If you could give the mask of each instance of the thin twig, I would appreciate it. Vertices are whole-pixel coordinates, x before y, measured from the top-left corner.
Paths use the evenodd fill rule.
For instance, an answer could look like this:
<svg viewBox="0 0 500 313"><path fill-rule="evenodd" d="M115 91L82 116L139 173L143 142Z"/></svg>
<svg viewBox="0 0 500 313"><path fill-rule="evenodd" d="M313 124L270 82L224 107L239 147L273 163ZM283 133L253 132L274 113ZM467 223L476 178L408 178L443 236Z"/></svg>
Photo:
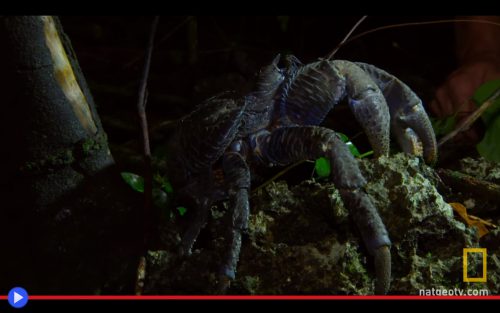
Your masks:
<svg viewBox="0 0 500 313"><path fill-rule="evenodd" d="M257 187L251 192L252 196L250 197L252 197L260 190L261 190L274 181L285 174L292 169L305 162L310 162L306 160L300 160L302 161L298 161L290 165L275 175L271 178L266 181Z"/></svg>
<svg viewBox="0 0 500 313"><path fill-rule="evenodd" d="M137 103L137 108L139 116L143 142L144 166L144 202L145 224L145 244L146 244L151 224L152 212L151 213L152 193L152 180L151 157L151 152L149 140L148 124L146 114L147 81L148 79L153 48L154 38L159 19L156 15L151 25L150 36L149 37L145 62L142 75Z"/></svg>
<svg viewBox="0 0 500 313"><path fill-rule="evenodd" d="M152 231L153 220L152 207L152 178L151 151L149 141L149 136L146 112L147 92L147 83L149 75L152 53L154 45L154 39L159 19L159 16L155 16L152 23L149 37L145 61L140 86L137 103L137 107L141 128L143 143L144 171L144 234L143 241L145 253L147 251ZM137 273L135 291L137 295L142 294L142 289L144 285L145 267L145 259L143 255L140 261Z"/></svg>
<svg viewBox="0 0 500 313"><path fill-rule="evenodd" d="M491 106L500 95L500 89L499 89L491 96L481 105L470 115L459 123L455 128L455 129L440 139L438 143L438 147L442 146L445 143L454 137L459 133L468 129L484 112L487 109Z"/></svg>
<svg viewBox="0 0 500 313"><path fill-rule="evenodd" d="M450 19L448 20L441 20L433 21L417 22L403 23L383 26L379 27L363 32L352 37L346 41L342 43L337 47L335 51L344 45L360 38L366 35L379 31L389 29L405 27L411 26L426 25L440 24L447 23L478 23L495 25L500 27L500 23L484 20L462 19Z"/></svg>
<svg viewBox="0 0 500 313"><path fill-rule="evenodd" d="M327 59L329 60L332 59L332 58L339 49L340 47L344 45L354 31L367 17L367 15L365 15L358 20L358 21L351 29L344 38L331 53L328 57Z"/></svg>
<svg viewBox="0 0 500 313"><path fill-rule="evenodd" d="M178 24L170 31L159 40L157 42L154 46L154 48L157 48L164 42L174 34L184 25L193 18L193 16L189 16L186 18ZM143 57L144 53L142 52L137 56L126 64L125 63L124 69L128 68L132 66L136 63Z"/></svg>

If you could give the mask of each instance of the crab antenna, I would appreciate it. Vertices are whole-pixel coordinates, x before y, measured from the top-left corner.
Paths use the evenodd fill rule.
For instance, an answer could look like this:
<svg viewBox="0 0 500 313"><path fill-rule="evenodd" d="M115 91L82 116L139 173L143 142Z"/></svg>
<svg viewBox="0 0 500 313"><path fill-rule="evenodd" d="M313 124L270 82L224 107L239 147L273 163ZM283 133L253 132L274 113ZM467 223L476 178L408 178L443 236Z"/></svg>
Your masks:
<svg viewBox="0 0 500 313"><path fill-rule="evenodd" d="M364 16L360 18L356 24L355 24L344 38L337 46L328 57L327 59L330 60L340 48L341 47L342 47L349 38L354 31L367 17L367 15L364 15Z"/></svg>

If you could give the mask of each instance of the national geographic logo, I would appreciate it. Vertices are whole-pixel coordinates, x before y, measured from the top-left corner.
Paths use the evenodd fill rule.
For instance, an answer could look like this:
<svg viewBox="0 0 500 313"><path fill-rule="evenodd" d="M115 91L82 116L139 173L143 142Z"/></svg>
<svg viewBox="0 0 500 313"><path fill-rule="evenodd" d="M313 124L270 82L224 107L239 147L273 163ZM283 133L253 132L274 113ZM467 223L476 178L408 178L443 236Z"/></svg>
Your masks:
<svg viewBox="0 0 500 313"><path fill-rule="evenodd" d="M464 248L463 251L463 281L466 282L486 282L487 280L487 249L485 248ZM482 276L480 277L468 277L468 254L471 253L481 253L482 255Z"/></svg>

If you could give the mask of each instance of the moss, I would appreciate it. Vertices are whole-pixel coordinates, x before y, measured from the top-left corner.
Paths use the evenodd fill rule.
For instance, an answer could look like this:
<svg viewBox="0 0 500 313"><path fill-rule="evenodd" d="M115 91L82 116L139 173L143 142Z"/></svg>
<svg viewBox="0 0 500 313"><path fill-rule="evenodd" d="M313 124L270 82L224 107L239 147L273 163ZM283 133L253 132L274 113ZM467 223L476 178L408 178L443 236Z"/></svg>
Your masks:
<svg viewBox="0 0 500 313"><path fill-rule="evenodd" d="M82 149L84 155L86 156L90 155L95 151L99 151L108 146L107 137L106 133L102 131L99 131L95 137L91 137L85 140L81 143L81 151Z"/></svg>
<svg viewBox="0 0 500 313"><path fill-rule="evenodd" d="M44 170L48 170L61 167L61 166L70 165L75 162L75 158L73 152L69 149L60 149L60 150L42 159L35 161L29 161L24 163L20 168L21 172L26 172L37 173Z"/></svg>
<svg viewBox="0 0 500 313"><path fill-rule="evenodd" d="M245 276L240 280L242 284L244 289L248 290L250 294L257 294L260 289L261 281L260 282L260 277L256 276Z"/></svg>
<svg viewBox="0 0 500 313"><path fill-rule="evenodd" d="M43 158L33 161L28 161L20 166L20 171L27 173L39 173L43 171L49 171L52 169L70 165L90 155L94 152L96 152L108 147L107 144L107 136L104 132L100 132L96 136L84 140L76 144L75 148L62 148Z"/></svg>
<svg viewBox="0 0 500 313"><path fill-rule="evenodd" d="M494 183L500 183L500 163L488 161L483 158L474 159L469 157L470 158L465 158L460 161L460 171L468 175L473 176L479 179L490 181Z"/></svg>

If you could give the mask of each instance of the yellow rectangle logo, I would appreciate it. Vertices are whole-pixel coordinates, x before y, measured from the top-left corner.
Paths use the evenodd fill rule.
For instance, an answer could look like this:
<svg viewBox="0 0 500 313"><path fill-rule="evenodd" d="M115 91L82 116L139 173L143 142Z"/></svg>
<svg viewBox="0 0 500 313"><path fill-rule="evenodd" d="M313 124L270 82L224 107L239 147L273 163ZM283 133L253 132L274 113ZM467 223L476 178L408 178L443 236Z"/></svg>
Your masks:
<svg viewBox="0 0 500 313"><path fill-rule="evenodd" d="M485 248L464 248L463 251L463 281L466 282L486 282L487 280L487 249ZM483 267L482 277L468 277L468 254L470 253L481 253L482 255L482 269Z"/></svg>

